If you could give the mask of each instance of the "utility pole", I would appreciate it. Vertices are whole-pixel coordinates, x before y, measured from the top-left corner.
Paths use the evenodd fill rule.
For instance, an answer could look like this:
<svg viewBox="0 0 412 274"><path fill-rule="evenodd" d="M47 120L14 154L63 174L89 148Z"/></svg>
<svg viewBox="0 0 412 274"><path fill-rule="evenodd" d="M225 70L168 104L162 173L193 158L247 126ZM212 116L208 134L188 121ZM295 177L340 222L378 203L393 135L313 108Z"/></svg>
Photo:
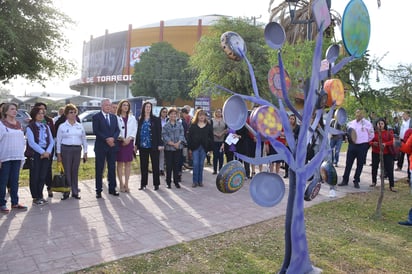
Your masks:
<svg viewBox="0 0 412 274"><path fill-rule="evenodd" d="M256 26L256 20L262 18L262 15L257 16L259 17L253 16L248 19L253 21L253 25Z"/></svg>

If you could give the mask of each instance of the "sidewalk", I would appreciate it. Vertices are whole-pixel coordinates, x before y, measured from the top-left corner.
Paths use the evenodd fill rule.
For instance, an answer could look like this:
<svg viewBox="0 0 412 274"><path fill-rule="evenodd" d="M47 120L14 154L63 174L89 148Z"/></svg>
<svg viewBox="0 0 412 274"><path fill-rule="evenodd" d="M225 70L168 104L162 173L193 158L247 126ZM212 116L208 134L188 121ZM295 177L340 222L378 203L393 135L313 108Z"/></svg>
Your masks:
<svg viewBox="0 0 412 274"><path fill-rule="evenodd" d="M182 189L167 189L162 176L160 191L154 191L151 181L145 191L139 191L140 175L132 176L130 182L131 194L121 193L119 197L110 196L105 187L102 199L95 199L94 180L80 182L81 200L71 199L60 201L61 194L55 193L54 197L49 199L49 204L42 206L32 206L30 193L28 187L20 188L19 193L21 202L29 207L28 212L17 212L13 210L8 214L0 214L0 273L63 273L78 270L102 263L155 250L176 244L201 238L264 221L285 214L288 190L281 203L271 208L263 208L254 203L249 194L250 179L246 181L244 187L234 194L222 194L217 189L211 167L205 167L204 187L191 188L191 171L183 172ZM322 202L340 198L349 193L372 191L371 184L369 159L364 167L359 189L355 189L351 183L346 187L337 187L336 198L328 198L329 186L324 184L318 196L312 202L305 202L306 207ZM340 182L346 155L342 153L340 166L337 170ZM395 180L406 177L406 171L395 172ZM286 189L289 181L285 179Z"/></svg>

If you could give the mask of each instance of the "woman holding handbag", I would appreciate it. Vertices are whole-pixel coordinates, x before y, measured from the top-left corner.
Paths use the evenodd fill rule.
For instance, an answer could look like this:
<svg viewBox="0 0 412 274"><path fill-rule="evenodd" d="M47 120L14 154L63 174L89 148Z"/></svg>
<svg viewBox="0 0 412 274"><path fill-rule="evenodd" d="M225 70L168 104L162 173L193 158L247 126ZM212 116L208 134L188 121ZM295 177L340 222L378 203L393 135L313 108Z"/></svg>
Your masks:
<svg viewBox="0 0 412 274"><path fill-rule="evenodd" d="M72 197L80 200L78 184L78 173L82 149L83 146L83 161L87 161L87 141L85 131L82 124L77 121L77 107L72 104L67 104L64 111L64 114L67 118L65 122L59 126L57 133L56 141L57 161L62 163L66 178L67 184L71 187ZM69 198L71 192L64 192L61 199L65 200Z"/></svg>

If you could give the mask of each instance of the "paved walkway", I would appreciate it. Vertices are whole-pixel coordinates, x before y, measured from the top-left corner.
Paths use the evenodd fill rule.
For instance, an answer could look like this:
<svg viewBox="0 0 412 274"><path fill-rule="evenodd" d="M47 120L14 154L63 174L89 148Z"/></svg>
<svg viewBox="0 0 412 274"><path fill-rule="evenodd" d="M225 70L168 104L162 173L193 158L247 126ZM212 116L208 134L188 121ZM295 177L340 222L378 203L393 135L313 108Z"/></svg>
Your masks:
<svg viewBox="0 0 412 274"><path fill-rule="evenodd" d="M8 214L0 214L0 273L62 273L79 270L91 266L125 257L144 253L176 244L201 238L264 221L285 214L287 199L287 192L281 203L271 208L263 208L255 204L249 194L249 179L243 188L234 194L222 194L216 189L215 178L210 167L206 167L204 184L203 188L191 188L191 173L187 170L183 175L182 189L166 189L163 177L160 191L154 191L151 185L144 191L138 191L140 178L137 174L130 179L131 194L121 193L119 197L112 197L104 188L103 199L95 199L94 180L80 182L82 200L69 199L65 201L60 200L61 194L55 193L54 197L49 199L49 204L42 206L32 206L30 193L27 187L21 188L19 192L21 202L29 206L28 212L17 212L13 210ZM347 192L361 192L370 191L370 167L365 165L359 189L355 189L351 184L347 187L338 187L335 199L343 197ZM329 187L324 184L320 193L312 202L305 202L305 207L333 199L328 197ZM395 178L406 177L406 172L395 172ZM344 169L340 166L337 170L340 180ZM344 153L341 159L346 159ZM288 189L287 178L285 182Z"/></svg>

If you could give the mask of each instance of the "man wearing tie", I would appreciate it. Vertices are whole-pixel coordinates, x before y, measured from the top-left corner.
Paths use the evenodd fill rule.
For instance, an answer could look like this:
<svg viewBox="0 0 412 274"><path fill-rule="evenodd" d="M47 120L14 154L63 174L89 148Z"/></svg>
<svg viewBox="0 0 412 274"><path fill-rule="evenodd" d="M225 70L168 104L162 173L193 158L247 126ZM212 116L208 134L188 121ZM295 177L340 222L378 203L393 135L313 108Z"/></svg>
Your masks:
<svg viewBox="0 0 412 274"><path fill-rule="evenodd" d="M111 109L111 103L110 99L103 99L101 103L101 111L93 116L93 131L96 136L94 149L95 153L95 170L96 198L101 198L102 186L102 180L105 160L107 162L108 174L109 194L115 196L119 196L119 192L116 189L116 184L115 163L117 151L118 149L116 141L120 132L118 125L116 116L110 113Z"/></svg>

